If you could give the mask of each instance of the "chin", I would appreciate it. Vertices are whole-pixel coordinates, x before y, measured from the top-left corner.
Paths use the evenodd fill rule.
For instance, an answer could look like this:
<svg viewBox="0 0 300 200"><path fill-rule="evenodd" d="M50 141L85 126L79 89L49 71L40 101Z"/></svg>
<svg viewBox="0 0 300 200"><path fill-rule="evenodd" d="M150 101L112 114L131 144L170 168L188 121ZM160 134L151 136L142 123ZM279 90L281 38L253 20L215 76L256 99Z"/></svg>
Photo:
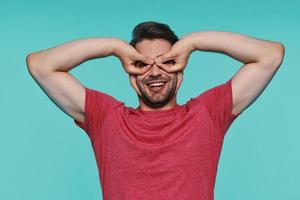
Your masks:
<svg viewBox="0 0 300 200"><path fill-rule="evenodd" d="M156 101L152 99L148 98L146 97L148 96L143 96L142 99L143 103L144 103L148 106L152 108L159 108L163 107L167 105L171 102L174 97L175 96L168 97L164 96L164 98L158 101L158 100Z"/></svg>

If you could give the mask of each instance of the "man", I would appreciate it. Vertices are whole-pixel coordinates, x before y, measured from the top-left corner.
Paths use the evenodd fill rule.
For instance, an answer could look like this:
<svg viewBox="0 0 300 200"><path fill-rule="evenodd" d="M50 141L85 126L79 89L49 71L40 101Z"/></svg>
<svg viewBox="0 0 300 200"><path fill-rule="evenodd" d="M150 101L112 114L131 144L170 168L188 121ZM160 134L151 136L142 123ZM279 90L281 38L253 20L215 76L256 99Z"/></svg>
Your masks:
<svg viewBox="0 0 300 200"><path fill-rule="evenodd" d="M34 79L54 103L67 114L72 117L77 125L86 131L92 143L98 167L103 196L104 200L164 200L168 199L177 200L212 200L214 196L214 188L219 158L225 134L231 124L260 94L268 84L278 69L282 62L284 54L284 46L280 43L256 39L235 33L220 31L201 31L188 34L179 40L172 30L165 24L154 22L145 22L136 26L133 32L133 38L130 44L122 40L114 38L91 38L74 41L49 49L29 54L26 59L29 71ZM176 95L182 81L183 71L192 52L197 50L221 52L228 55L244 63L235 75L224 83L210 89L191 99L183 105L178 105L176 101ZM68 72L74 67L87 60L111 55L118 56L125 71L129 74L130 82L138 96L139 104L137 108L126 107L124 103L105 93L85 87Z"/></svg>

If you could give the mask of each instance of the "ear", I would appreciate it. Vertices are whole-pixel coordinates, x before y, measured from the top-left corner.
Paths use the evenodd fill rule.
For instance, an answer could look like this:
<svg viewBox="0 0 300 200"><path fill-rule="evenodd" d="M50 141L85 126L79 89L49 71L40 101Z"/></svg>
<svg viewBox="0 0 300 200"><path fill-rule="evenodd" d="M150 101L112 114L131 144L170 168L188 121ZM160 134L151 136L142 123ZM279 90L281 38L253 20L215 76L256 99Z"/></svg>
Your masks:
<svg viewBox="0 0 300 200"><path fill-rule="evenodd" d="M176 89L175 93L177 93L181 84L183 80L183 71L179 71L178 73L177 71L177 82Z"/></svg>
<svg viewBox="0 0 300 200"><path fill-rule="evenodd" d="M141 95L141 93L137 85L136 80L136 76L132 74L129 74L130 83L131 85L138 94L140 97Z"/></svg>

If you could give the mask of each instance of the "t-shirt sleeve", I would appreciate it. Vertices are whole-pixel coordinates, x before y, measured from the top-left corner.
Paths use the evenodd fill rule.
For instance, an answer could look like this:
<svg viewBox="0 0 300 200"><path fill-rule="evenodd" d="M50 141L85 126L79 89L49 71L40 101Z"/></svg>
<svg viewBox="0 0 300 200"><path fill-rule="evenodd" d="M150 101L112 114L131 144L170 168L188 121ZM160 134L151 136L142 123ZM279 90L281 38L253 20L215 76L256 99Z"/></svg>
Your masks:
<svg viewBox="0 0 300 200"><path fill-rule="evenodd" d="M116 104L121 103L113 97L105 93L92 89L85 87L85 100L84 107L85 115L85 119L84 123L79 122L74 119L74 123L85 131L93 143L100 135L100 129L102 124L105 117Z"/></svg>
<svg viewBox="0 0 300 200"><path fill-rule="evenodd" d="M240 114L236 115L232 114L233 103L232 88L232 79L231 79L226 82L209 89L194 99L201 101L202 101L208 112L215 126L222 137L224 137L228 129L232 123L239 115Z"/></svg>

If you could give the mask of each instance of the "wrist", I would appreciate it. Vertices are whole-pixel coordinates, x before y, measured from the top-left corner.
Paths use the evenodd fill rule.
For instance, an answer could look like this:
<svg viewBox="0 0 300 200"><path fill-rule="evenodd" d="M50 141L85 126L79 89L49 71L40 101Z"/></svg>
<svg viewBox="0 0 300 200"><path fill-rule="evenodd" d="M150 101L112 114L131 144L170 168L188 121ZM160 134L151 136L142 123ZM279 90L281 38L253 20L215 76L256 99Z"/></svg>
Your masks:
<svg viewBox="0 0 300 200"><path fill-rule="evenodd" d="M184 42L185 46L186 44L187 49L189 52L193 52L193 51L197 50L197 44L196 39L194 34L190 34L186 35L180 39Z"/></svg>
<svg viewBox="0 0 300 200"><path fill-rule="evenodd" d="M125 45L129 45L128 44L127 42L120 39L114 38L112 38L111 43L111 54L115 56L119 57L120 53L121 47Z"/></svg>

